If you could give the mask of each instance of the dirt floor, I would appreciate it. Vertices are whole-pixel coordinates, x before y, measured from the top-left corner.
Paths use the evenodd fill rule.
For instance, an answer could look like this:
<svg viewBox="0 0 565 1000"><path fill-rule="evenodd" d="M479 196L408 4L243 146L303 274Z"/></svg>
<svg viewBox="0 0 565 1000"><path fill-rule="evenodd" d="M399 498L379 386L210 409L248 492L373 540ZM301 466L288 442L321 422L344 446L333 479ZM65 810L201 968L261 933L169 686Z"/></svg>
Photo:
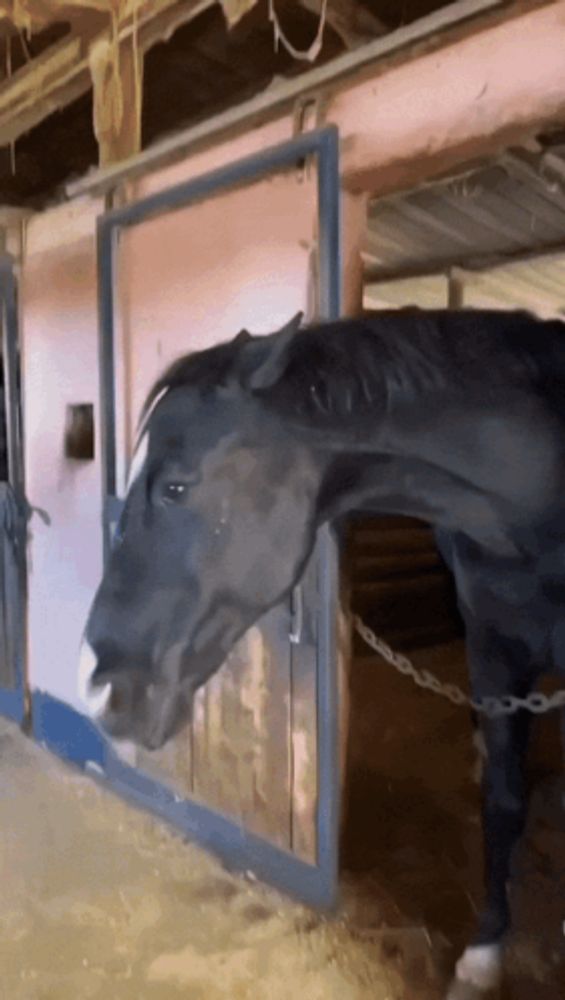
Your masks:
<svg viewBox="0 0 565 1000"><path fill-rule="evenodd" d="M26 739L15 726L0 721L0 1000L357 1000L440 1000L450 967L470 931L480 895L480 832L476 816L477 797L467 719L439 700L408 688L406 681L369 658L356 658L352 689L355 738L351 745L349 809L344 841L343 906L338 918L330 922L247 880L230 875L219 864L150 817L134 809ZM504 1000L557 1000L564 995L565 870L564 817L558 780L541 767L536 783L530 832L518 859L513 904L517 928L510 943ZM417 654L420 664L451 672L459 650L449 648Z"/></svg>
<svg viewBox="0 0 565 1000"><path fill-rule="evenodd" d="M126 805L79 772L71 769L25 738L15 726L0 721L0 869L2 876L0 899L0 997L4 1000L243 1000L399 1000L407 996L394 954L384 958L382 944L368 940L347 918L328 923L266 889L226 873L219 864L146 815Z"/></svg>

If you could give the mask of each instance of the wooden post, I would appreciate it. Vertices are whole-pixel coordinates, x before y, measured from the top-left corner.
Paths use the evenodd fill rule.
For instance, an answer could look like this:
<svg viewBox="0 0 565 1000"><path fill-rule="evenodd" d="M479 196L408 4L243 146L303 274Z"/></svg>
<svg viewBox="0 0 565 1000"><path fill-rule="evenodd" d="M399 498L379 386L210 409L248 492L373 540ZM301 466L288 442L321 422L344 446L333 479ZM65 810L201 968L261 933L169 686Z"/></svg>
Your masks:
<svg viewBox="0 0 565 1000"><path fill-rule="evenodd" d="M23 253L25 222L32 214L31 210L17 207L7 206L0 206L0 248L2 252L10 253L18 262L21 258Z"/></svg>
<svg viewBox="0 0 565 1000"><path fill-rule="evenodd" d="M369 196L364 192L355 194L351 192L342 191L342 244L343 266L342 291L342 311L344 316L354 316L361 313L363 306L363 291L364 281L362 251L365 245L368 224L367 217Z"/></svg>
<svg viewBox="0 0 565 1000"><path fill-rule="evenodd" d="M141 151L141 130L143 55L137 44L137 36L135 32L120 43L117 38L118 29L115 25L112 38L108 37L97 39L89 50L89 64L93 85L93 111L94 129L99 148L99 166L107 166L132 157Z"/></svg>
<svg viewBox="0 0 565 1000"><path fill-rule="evenodd" d="M451 268L448 273L448 309L462 309L464 306L464 296L465 286L463 274L456 268Z"/></svg>

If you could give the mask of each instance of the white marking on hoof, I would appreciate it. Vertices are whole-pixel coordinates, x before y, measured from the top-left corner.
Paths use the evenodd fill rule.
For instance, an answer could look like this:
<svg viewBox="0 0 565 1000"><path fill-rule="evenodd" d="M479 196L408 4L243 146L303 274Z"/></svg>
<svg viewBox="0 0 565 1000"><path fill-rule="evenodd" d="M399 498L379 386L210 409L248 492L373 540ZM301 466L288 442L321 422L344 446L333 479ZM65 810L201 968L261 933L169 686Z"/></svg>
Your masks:
<svg viewBox="0 0 565 1000"><path fill-rule="evenodd" d="M502 973L502 949L500 944L492 944L467 947L456 966L456 976L458 981L469 985L482 992L486 992L495 988L500 984Z"/></svg>
<svg viewBox="0 0 565 1000"><path fill-rule="evenodd" d="M79 699L85 707L90 718L96 719L103 713L108 703L111 692L111 684L109 683L100 688L92 688L91 681L97 665L97 657L85 638L81 644L78 673L78 691Z"/></svg>

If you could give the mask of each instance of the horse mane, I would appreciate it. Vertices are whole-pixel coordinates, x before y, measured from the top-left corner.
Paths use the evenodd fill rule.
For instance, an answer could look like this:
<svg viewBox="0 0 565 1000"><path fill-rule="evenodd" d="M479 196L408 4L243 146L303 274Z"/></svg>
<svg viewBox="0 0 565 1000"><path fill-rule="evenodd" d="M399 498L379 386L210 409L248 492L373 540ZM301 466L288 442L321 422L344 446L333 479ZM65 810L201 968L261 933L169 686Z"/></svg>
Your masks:
<svg viewBox="0 0 565 1000"><path fill-rule="evenodd" d="M524 311L464 310L423 310L411 308L370 312L357 318L314 324L295 332L286 345L280 379L276 385L262 392L267 406L283 406L285 412L320 418L358 413L403 390L424 397L437 389L462 389L475 381L486 396L504 384L531 384L553 381L565 372L565 324L557 320L543 321ZM230 341L179 358L161 376L150 391L141 415L142 422L159 395L171 389L193 387L206 394L237 375L245 366L243 359L249 341L254 341L260 359L274 349L277 333L263 338L241 334Z"/></svg>
<svg viewBox="0 0 565 1000"><path fill-rule="evenodd" d="M237 337L231 340L200 351L181 356L170 365L153 385L144 403L139 421L140 426L144 422L154 403L162 393L183 387L195 387L203 391L211 391L227 379L233 368L241 346Z"/></svg>

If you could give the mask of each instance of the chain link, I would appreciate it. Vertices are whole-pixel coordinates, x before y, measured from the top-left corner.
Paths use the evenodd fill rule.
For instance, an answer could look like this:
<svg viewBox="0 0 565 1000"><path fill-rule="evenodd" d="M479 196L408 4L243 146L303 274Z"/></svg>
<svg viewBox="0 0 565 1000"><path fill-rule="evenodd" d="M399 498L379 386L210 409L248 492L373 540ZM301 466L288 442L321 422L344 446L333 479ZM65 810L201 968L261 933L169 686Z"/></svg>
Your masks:
<svg viewBox="0 0 565 1000"><path fill-rule="evenodd" d="M400 673L411 678L417 686L442 696L458 706L466 706L478 713L492 718L511 715L522 709L535 714L542 714L552 709L565 707L565 689L561 689L548 696L540 692L532 692L525 699L512 695L505 695L501 697L488 696L481 699L473 699L455 684L444 683L426 669L419 669L405 656L395 652L366 625L358 615L353 615L353 623L356 631L371 648Z"/></svg>

